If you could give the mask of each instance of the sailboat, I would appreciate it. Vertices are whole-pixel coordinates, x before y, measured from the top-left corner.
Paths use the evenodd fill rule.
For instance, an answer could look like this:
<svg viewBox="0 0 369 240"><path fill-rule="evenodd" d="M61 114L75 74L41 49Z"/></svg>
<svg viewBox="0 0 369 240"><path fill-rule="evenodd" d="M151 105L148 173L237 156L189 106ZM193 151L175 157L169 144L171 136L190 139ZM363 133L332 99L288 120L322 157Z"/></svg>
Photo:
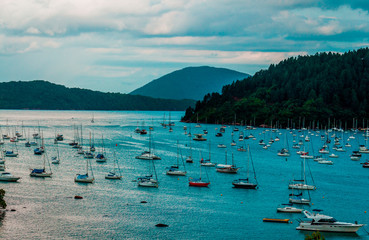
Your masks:
<svg viewBox="0 0 369 240"><path fill-rule="evenodd" d="M159 186L159 184L156 172L154 161L151 159L152 168L150 168L152 174L141 177L138 178L138 186L143 187L149 187L158 188Z"/></svg>
<svg viewBox="0 0 369 240"><path fill-rule="evenodd" d="M290 155L288 147L287 134L285 136L285 140L284 144L285 146L279 151L278 151L277 155L280 156L285 157L289 157Z"/></svg>
<svg viewBox="0 0 369 240"><path fill-rule="evenodd" d="M92 168L91 163L89 159L86 159L86 173L84 174L76 174L75 178L74 179L75 182L88 183L93 183L94 181L94 177ZM90 165L91 177L89 174L89 167Z"/></svg>
<svg viewBox="0 0 369 240"><path fill-rule="evenodd" d="M195 179L191 177L189 179L189 186L198 187L209 187L207 186L211 183L210 182L209 180L207 181L202 180L202 166L200 163L200 175L198 179ZM207 179L209 179L208 176L207 177ZM200 155L201 157L201 152ZM205 170L206 172L206 167ZM207 174L207 172L205 173Z"/></svg>
<svg viewBox="0 0 369 240"><path fill-rule="evenodd" d="M301 175L302 179L296 179L292 180L288 186L289 189L309 190L314 190L317 188L313 185L308 185L306 179L306 169L305 158L303 158L302 165L302 171Z"/></svg>
<svg viewBox="0 0 369 240"><path fill-rule="evenodd" d="M114 151L114 162L113 160L114 166L112 171L110 171L106 176L105 174L105 179L112 179L117 180L122 178L122 176L120 168L118 162L116 158L116 155Z"/></svg>
<svg viewBox="0 0 369 240"><path fill-rule="evenodd" d="M92 146L91 137L91 133L90 131L89 138L89 144L90 146L88 151L84 152L84 158L94 158L94 155L91 150Z"/></svg>
<svg viewBox="0 0 369 240"><path fill-rule="evenodd" d="M191 138L189 138L189 147L190 149L189 154L186 160L187 163L193 163L192 153L192 149Z"/></svg>
<svg viewBox="0 0 369 240"><path fill-rule="evenodd" d="M18 152L16 142L14 142L14 146L13 146L12 150L8 151L5 152L5 157L18 157Z"/></svg>
<svg viewBox="0 0 369 240"><path fill-rule="evenodd" d="M151 130L149 130L149 150L147 151L145 151L139 155L135 157L136 159L151 160L160 160L162 159L158 156L156 156L153 152L152 147L153 143L152 145L152 139Z"/></svg>
<svg viewBox="0 0 369 240"><path fill-rule="evenodd" d="M106 162L105 151L105 149L103 136L102 134L102 146L101 150L102 149L100 153L97 154L95 158L96 158L96 162Z"/></svg>
<svg viewBox="0 0 369 240"><path fill-rule="evenodd" d="M201 126L198 121L198 113L197 115L197 124L195 126L196 128L200 128Z"/></svg>
<svg viewBox="0 0 369 240"><path fill-rule="evenodd" d="M236 167L236 165L234 165L234 156L232 151L232 163L231 165L227 164L227 151L225 151L225 164L218 164L216 167L216 171L222 173L229 173L236 174L239 169L239 168Z"/></svg>
<svg viewBox="0 0 369 240"><path fill-rule="evenodd" d="M43 159L43 168L35 169L31 169L30 177L40 177L44 178L46 177L50 177L52 176L52 172L50 164L49 160L48 162L47 154L46 153L42 155ZM46 160L48 163L49 171L46 171Z"/></svg>
<svg viewBox="0 0 369 240"><path fill-rule="evenodd" d="M57 156L52 157L52 162L51 160L52 164L59 164L60 162L60 157L58 143L57 141L56 146L57 152Z"/></svg>
<svg viewBox="0 0 369 240"><path fill-rule="evenodd" d="M255 170L253 162L249 145L248 145L247 149L248 153L247 168L247 172L246 179L238 179L233 181L232 183L235 188L254 189L256 189L258 184L255 172ZM253 173L254 182L250 181L250 162L251 162Z"/></svg>
<svg viewBox="0 0 369 240"><path fill-rule="evenodd" d="M200 165L202 166L209 167L213 167L217 164L216 163L212 163L211 160L211 144L209 140L209 159L205 159L205 161L201 156Z"/></svg>
<svg viewBox="0 0 369 240"><path fill-rule="evenodd" d="M177 141L177 160L176 164L172 165L166 173L167 175L184 176L187 174L184 163L182 154L181 153L181 157L183 168L183 170L180 170L179 167L179 142Z"/></svg>

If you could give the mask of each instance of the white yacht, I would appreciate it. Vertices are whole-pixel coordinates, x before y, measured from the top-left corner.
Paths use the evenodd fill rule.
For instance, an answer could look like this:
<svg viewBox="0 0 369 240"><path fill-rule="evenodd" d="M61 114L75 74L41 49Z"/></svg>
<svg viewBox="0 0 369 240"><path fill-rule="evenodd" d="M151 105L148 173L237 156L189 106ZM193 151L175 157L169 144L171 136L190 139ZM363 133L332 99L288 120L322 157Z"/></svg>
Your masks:
<svg viewBox="0 0 369 240"><path fill-rule="evenodd" d="M311 221L302 221L296 229L299 230L311 231L332 232L350 233L354 233L361 228L364 224L350 223L343 222L339 222L335 219L332 217L318 213L310 213L309 211L305 210L303 212L307 218L311 219ZM317 210L320 211L322 210Z"/></svg>

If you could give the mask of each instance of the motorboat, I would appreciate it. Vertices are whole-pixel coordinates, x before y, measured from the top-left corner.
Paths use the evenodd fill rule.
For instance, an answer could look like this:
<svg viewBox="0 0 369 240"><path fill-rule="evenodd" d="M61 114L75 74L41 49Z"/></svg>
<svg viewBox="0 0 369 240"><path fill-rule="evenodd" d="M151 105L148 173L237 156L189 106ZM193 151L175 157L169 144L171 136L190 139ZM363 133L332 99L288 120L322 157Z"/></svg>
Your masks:
<svg viewBox="0 0 369 240"><path fill-rule="evenodd" d="M311 213L307 210L303 211L303 212L307 219L308 218L312 220L308 221L301 221L298 227L296 227L296 230L312 231L329 232L352 233L354 233L358 231L365 224L359 224L355 222L355 223L340 222L333 218L333 217L325 215L318 213L322 210L315 209L316 213Z"/></svg>
<svg viewBox="0 0 369 240"><path fill-rule="evenodd" d="M328 156L331 158L338 158L339 156L333 153Z"/></svg>
<svg viewBox="0 0 369 240"><path fill-rule="evenodd" d="M218 144L218 148L225 148L228 147L224 144Z"/></svg>
<svg viewBox="0 0 369 240"><path fill-rule="evenodd" d="M277 208L277 212L290 213L300 213L304 210L302 209L293 207L293 204L289 203L290 204L282 204Z"/></svg>
<svg viewBox="0 0 369 240"><path fill-rule="evenodd" d="M15 182L19 180L21 178L19 177L14 176L9 172L2 172L4 173L0 173L0 181L11 182Z"/></svg>

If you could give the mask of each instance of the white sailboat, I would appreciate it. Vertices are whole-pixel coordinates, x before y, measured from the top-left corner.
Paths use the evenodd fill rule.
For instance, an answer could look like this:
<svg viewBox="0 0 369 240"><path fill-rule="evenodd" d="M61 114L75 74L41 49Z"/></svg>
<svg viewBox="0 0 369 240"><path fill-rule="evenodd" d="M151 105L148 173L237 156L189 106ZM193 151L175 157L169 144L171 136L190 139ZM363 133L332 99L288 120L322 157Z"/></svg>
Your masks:
<svg viewBox="0 0 369 240"><path fill-rule="evenodd" d="M97 154L95 158L96 158L96 162L97 162L101 163L106 162L107 158L106 160L106 155L104 141L103 135L102 134L101 145L102 143L101 152Z"/></svg>
<svg viewBox="0 0 369 240"><path fill-rule="evenodd" d="M303 158L302 163L301 172L302 170L301 175L302 179L296 179L292 180L288 186L289 189L309 190L314 190L317 188L313 185L308 185L306 179L306 163L305 158Z"/></svg>
<svg viewBox="0 0 369 240"><path fill-rule="evenodd" d="M212 163L211 160L211 144L209 140L209 159L205 159L205 161L201 156L200 165L202 166L209 167L213 167L217 164L216 163Z"/></svg>
<svg viewBox="0 0 369 240"><path fill-rule="evenodd" d="M193 163L192 151L192 147L191 138L189 138L189 154L186 159L186 162L189 163Z"/></svg>
<svg viewBox="0 0 369 240"><path fill-rule="evenodd" d="M227 164L227 151L225 151L225 164L217 164L216 169L217 172L224 173L230 173L235 174L237 173L239 169L234 163L234 156L232 151L232 164Z"/></svg>
<svg viewBox="0 0 369 240"><path fill-rule="evenodd" d="M176 160L177 160L176 164L172 165L166 172L167 175L184 176L188 173L187 172L185 168L185 166L182 155L181 153L181 157L183 168L183 170L180 170L179 157L179 143L177 140L177 156Z"/></svg>
<svg viewBox="0 0 369 240"><path fill-rule="evenodd" d="M138 178L138 185L139 187L143 187L158 188L159 186L159 184L156 172L154 161L152 159L150 160L152 165L150 168L150 175L148 175L141 177Z"/></svg>
<svg viewBox="0 0 369 240"><path fill-rule="evenodd" d="M47 177L51 177L53 173L52 172L50 163L48 159L46 150L42 156L43 160L43 168L33 169L31 169L30 177L40 177L44 178ZM47 161L49 169L47 172L46 168L46 161Z"/></svg>
<svg viewBox="0 0 369 240"><path fill-rule="evenodd" d="M112 171L110 171L106 176L105 174L105 179L111 179L118 180L122 178L122 176L118 161L117 160L115 152L114 153L114 160L113 162L114 166Z"/></svg>
<svg viewBox="0 0 369 240"><path fill-rule="evenodd" d="M52 157L52 162L51 160L52 164L59 164L60 162L60 156L59 152L58 141L56 144L57 156Z"/></svg>
<svg viewBox="0 0 369 240"><path fill-rule="evenodd" d="M256 189L258 185L258 183L256 177L254 165L252 160L251 153L249 145L248 145L247 151L248 149L247 171L247 174L245 179L238 179L233 181L232 183L235 188L252 189ZM250 161L252 166L253 171L253 175L254 181L250 181Z"/></svg>
<svg viewBox="0 0 369 240"><path fill-rule="evenodd" d="M93 183L95 179L94 178L93 172L91 164L90 159L86 159L86 173L84 174L76 174L76 175L74 179L75 182L86 183ZM91 175L89 175L89 166L90 168Z"/></svg>
<svg viewBox="0 0 369 240"><path fill-rule="evenodd" d="M161 158L159 156L155 155L153 150L151 149L153 148L152 145L153 145L152 140L151 130L149 130L149 150L147 151L145 151L139 155L135 157L136 159L149 160L161 160Z"/></svg>

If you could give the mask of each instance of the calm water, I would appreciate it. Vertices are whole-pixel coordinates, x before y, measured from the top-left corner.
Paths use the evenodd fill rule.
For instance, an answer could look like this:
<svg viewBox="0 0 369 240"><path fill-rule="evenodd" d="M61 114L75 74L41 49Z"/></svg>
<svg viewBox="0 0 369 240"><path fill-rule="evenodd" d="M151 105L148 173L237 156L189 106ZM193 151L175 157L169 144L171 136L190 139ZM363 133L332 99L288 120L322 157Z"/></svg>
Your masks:
<svg viewBox="0 0 369 240"><path fill-rule="evenodd" d="M263 134L261 129L244 131L245 135L254 134L258 140L238 141L238 132L234 136L238 145L250 144L260 189L256 190L234 189L231 184L234 179L245 177L247 153L236 151L236 147L230 147L232 127L228 127L223 137L215 137L217 125L202 125L202 129L191 126L191 133L200 133L205 127L209 132L207 138L211 140L211 160L218 163L225 163L225 149L216 148L219 143L227 144L228 161L233 151L235 164L242 167L238 174L232 175L217 173L214 168L206 168L211 183L209 188L193 188L188 186L188 177L199 177L199 151L204 156L208 156L209 142L192 142L194 163L186 163L187 177L166 176L166 167L176 163L178 139L183 156L188 154L189 137L184 134L183 123L178 122L184 112L172 112L171 116L176 125L171 133L159 125L165 112L100 112L72 111L0 111L0 125L3 133L21 131L22 120L26 134L36 132L39 126L45 138L45 143L49 158L55 154L56 150L53 140L56 132L65 135L65 140L59 144L61 164L52 166L53 178L47 179L29 178L29 168L42 167L42 157L33 155L33 148L26 148L23 142L18 142L17 147L20 154L18 158L8 158L6 162L7 170L23 178L17 183L0 183L0 187L6 189L6 199L9 209L16 209L16 212L7 212L0 225L0 238L11 239L198 239L303 239L305 234L294 229L298 224L297 219L304 218L302 214L288 214L276 213L276 209L279 204L288 202L289 191L287 187L290 179L299 177L301 172L301 160L292 147L293 135L281 129L281 135L268 131ZM343 221L369 223L368 186L369 169L362 168L360 164L366 157L361 161L351 161L349 156L360 144L364 144L364 138L359 132L351 142L352 147L341 153L332 166L319 164L310 159L307 164L310 168L318 190L310 192L313 205L307 209L323 208L325 213ZM99 164L91 160L96 183L87 185L74 183L75 174L84 173L86 160L68 145L74 135L74 124L83 126L84 143L89 144L89 133L93 133L95 146L100 147L103 134L108 158L107 163ZM149 173L149 161L134 159L135 156L148 149L148 135L142 136L133 132L136 126L148 128L149 124L154 126L153 137L155 153L163 158L155 163L160 185L158 189L139 188L132 180ZM113 168L113 153L115 151L123 173L122 181L105 180L103 176ZM357 234L324 234L327 239L369 239L365 230L359 230ZM320 135L310 136L312 141L304 146L311 153L313 148L316 156L322 143ZM286 135L292 155L287 159L277 156L277 151L285 145ZM263 223L263 217L280 218L290 218L293 224ZM257 144L260 139L269 140L278 136L281 140L266 150ZM168 224L169 228L158 228L154 226L158 223ZM10 149L14 146L7 141L4 149ZM76 195L84 196L83 200L72 199ZM353 133L345 133L343 139L346 140ZM93 114L96 123L90 123ZM301 133L296 132L298 141ZM146 204L139 203L147 200Z"/></svg>

